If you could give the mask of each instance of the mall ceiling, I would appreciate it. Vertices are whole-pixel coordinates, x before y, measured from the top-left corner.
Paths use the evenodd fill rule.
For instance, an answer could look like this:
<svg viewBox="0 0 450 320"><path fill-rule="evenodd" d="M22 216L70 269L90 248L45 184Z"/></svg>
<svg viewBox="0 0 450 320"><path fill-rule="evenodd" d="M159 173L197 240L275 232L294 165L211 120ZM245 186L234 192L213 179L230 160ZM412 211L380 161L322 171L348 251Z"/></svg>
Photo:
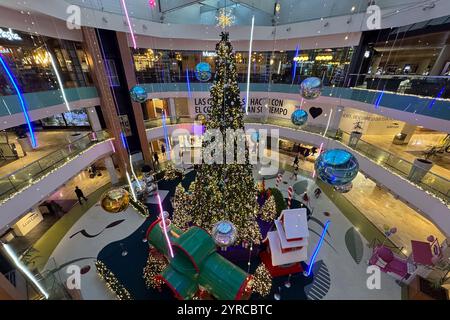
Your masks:
<svg viewBox="0 0 450 320"><path fill-rule="evenodd" d="M255 25L268 26L275 24L286 24L344 15L348 15L365 12L369 3L375 3L382 9L392 10L392 14L400 14L421 6L426 6L433 2L446 0L423 1L413 0L294 0L202 0L198 1L188 0L126 0L126 4L130 15L134 18L169 23L215 25L219 11L224 9L233 15L236 25L249 25L253 14L255 18ZM66 0L66 2L82 7L104 12L123 15L122 0ZM277 2L279 6L278 19L273 19ZM154 6L149 5L154 2Z"/></svg>

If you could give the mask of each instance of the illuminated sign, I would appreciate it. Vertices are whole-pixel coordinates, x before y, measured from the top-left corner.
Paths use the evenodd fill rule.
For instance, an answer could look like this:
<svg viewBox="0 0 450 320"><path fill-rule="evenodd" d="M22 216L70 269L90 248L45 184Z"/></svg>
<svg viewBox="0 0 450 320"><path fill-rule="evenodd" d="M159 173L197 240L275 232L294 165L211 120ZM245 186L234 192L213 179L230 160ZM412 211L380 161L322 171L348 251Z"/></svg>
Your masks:
<svg viewBox="0 0 450 320"><path fill-rule="evenodd" d="M13 32L11 28L8 29L8 31L6 31L0 28L0 38L9 40L10 41L19 41L23 39L17 33Z"/></svg>
<svg viewBox="0 0 450 320"><path fill-rule="evenodd" d="M215 57L217 54L214 52L207 51L203 51L202 54L203 57Z"/></svg>

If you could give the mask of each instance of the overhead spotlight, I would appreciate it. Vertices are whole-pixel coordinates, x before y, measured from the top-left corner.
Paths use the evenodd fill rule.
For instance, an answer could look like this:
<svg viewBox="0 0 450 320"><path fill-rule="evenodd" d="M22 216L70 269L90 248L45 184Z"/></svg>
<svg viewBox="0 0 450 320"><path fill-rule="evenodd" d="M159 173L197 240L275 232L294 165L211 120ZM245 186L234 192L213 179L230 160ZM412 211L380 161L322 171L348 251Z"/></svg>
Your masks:
<svg viewBox="0 0 450 320"><path fill-rule="evenodd" d="M292 31L291 30L291 27L289 27L285 30L288 32Z"/></svg>
<svg viewBox="0 0 450 320"><path fill-rule="evenodd" d="M328 27L329 26L329 22L327 22L329 21L325 22L324 27Z"/></svg>
<svg viewBox="0 0 450 320"><path fill-rule="evenodd" d="M147 30L148 28L145 24L142 26L143 30Z"/></svg>
<svg viewBox="0 0 450 320"><path fill-rule="evenodd" d="M103 24L104 23L108 23L108 19L107 21L106 17L102 17Z"/></svg>
<svg viewBox="0 0 450 320"><path fill-rule="evenodd" d="M348 17L350 18L345 22L348 24L350 24L352 21L352 17Z"/></svg>

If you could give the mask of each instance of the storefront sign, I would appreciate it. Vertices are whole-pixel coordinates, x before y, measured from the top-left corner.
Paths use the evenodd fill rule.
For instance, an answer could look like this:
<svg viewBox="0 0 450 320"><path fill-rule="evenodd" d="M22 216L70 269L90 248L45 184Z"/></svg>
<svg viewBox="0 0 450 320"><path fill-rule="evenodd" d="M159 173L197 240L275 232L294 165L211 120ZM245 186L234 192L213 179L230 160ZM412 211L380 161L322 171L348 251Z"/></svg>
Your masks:
<svg viewBox="0 0 450 320"><path fill-rule="evenodd" d="M202 54L203 57L215 57L217 55L216 52L212 51L203 51Z"/></svg>
<svg viewBox="0 0 450 320"><path fill-rule="evenodd" d="M19 220L13 227L15 234L19 236L24 236L28 233L35 227L43 220L43 217L40 212L36 211L32 211Z"/></svg>
<svg viewBox="0 0 450 320"><path fill-rule="evenodd" d="M17 33L13 32L14 31L10 28L6 31L0 28L0 37L1 39L5 39L11 41L20 41L23 39Z"/></svg>
<svg viewBox="0 0 450 320"><path fill-rule="evenodd" d="M249 115L251 117L266 116L284 118L290 118L291 114L296 108L299 104L298 101L274 98L250 98L248 109ZM189 108L191 116L195 117L199 114L207 114L209 111L211 106L212 100L211 98L194 98L188 100ZM241 101L242 105L245 105L245 98L241 95Z"/></svg>

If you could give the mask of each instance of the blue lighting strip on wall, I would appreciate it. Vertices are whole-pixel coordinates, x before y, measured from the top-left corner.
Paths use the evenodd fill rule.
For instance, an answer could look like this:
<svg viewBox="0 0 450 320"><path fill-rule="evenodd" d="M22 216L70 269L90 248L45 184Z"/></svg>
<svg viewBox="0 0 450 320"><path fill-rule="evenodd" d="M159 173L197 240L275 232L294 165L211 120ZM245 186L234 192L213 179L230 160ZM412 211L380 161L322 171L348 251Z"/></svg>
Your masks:
<svg viewBox="0 0 450 320"><path fill-rule="evenodd" d="M375 104L375 108L378 109L379 107L379 105L384 94L384 91L381 91L379 95L376 100Z"/></svg>
<svg viewBox="0 0 450 320"><path fill-rule="evenodd" d="M126 138L123 132L120 133L122 143L125 149L128 151L128 146Z"/></svg>
<svg viewBox="0 0 450 320"><path fill-rule="evenodd" d="M166 124L166 116L165 112L163 112L162 117L162 122L164 133L165 140L166 144L166 147L167 159L170 160L170 152L171 148L169 142L168 136L168 132Z"/></svg>
<svg viewBox="0 0 450 320"><path fill-rule="evenodd" d="M189 71L190 70L186 69L186 79L188 80L186 80L188 91L188 97L191 98L191 88L190 84Z"/></svg>
<svg viewBox="0 0 450 320"><path fill-rule="evenodd" d="M292 72L292 84L294 83L295 79L296 72L297 66L297 61L298 60L294 60L294 66ZM297 45L296 48L296 50L294 58L295 59L298 57L299 51L299 45Z"/></svg>
<svg viewBox="0 0 450 320"><path fill-rule="evenodd" d="M18 86L17 82L6 63L4 60L2 55L0 53L0 62L2 65L12 84L13 85L19 99L20 103L25 119L26 122L29 129L31 142L33 148L37 148L37 142L35 136L28 113L28 111L25 100Z"/></svg>
<svg viewBox="0 0 450 320"><path fill-rule="evenodd" d="M307 277L308 276L310 275L314 264L317 256L323 243L324 238L326 235L327 230L330 223L330 220L327 220L326 222L323 230L319 241L316 247L313 255L311 258L307 273Z"/></svg>
<svg viewBox="0 0 450 320"><path fill-rule="evenodd" d="M445 85L439 92L437 96L431 101L428 107L430 109L432 108L436 101L436 99L441 97L445 89Z"/></svg>

